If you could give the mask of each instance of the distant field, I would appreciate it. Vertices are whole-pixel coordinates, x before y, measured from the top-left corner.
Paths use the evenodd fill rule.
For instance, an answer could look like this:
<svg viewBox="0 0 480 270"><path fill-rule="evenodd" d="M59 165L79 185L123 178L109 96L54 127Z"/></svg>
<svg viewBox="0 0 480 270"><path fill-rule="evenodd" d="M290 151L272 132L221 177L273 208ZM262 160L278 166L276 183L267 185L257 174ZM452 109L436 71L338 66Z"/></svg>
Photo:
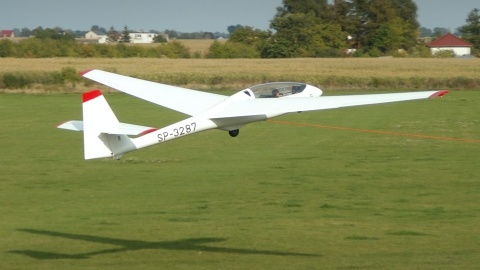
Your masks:
<svg viewBox="0 0 480 270"><path fill-rule="evenodd" d="M437 99L289 115L276 119L284 122L261 122L244 126L238 138L231 138L224 131L208 131L128 154L121 161L101 160L83 161L82 134L54 129L62 121L81 118L81 96L77 94L0 94L0 150L0 269L319 269L476 269L480 263L480 169L480 91L453 91L449 95ZM45 70L54 70L68 64L79 69L95 67L113 69L129 74L177 69L185 71L188 61L196 72L209 63L211 67L204 72L215 73L219 62L188 60L176 62L147 60L142 70L140 60L134 59L136 65L128 64L128 60L89 60L66 59L51 61L47 59L20 61L21 67L11 65L18 70L39 69L43 60ZM162 127L184 116L122 94L106 94L107 99L121 121ZM455 70L442 65L463 66L466 61L438 62L431 74L419 68L418 73L427 76L455 74ZM257 61L249 61L253 70L267 63L273 68L290 64L293 75L303 76L292 67L303 61ZM334 62L319 60L302 60L323 70L339 69ZM377 71L383 75L394 71L392 66ZM474 76L471 71L462 72L462 76ZM391 134L372 133L366 131L383 131ZM373 68L365 64L365 69L373 73ZM343 130L324 126L350 128ZM402 66L407 62L394 60ZM373 59L362 63L375 63Z"/></svg>
<svg viewBox="0 0 480 270"><path fill-rule="evenodd" d="M215 40L209 39L171 39L170 42L174 42L172 41L178 42L184 45L189 49L192 54L198 53L202 56L205 56L209 48ZM142 46L153 47L158 46L158 43L140 44L135 44L131 43L127 45L134 46ZM227 41L225 40L218 40L221 42Z"/></svg>
<svg viewBox="0 0 480 270"><path fill-rule="evenodd" d="M392 89L402 90L409 89L436 89L440 88L463 89L480 89L480 59L424 59L374 58L360 59L356 58L338 59L224 59L220 60L208 59L147 59L141 58L119 59L76 59L70 58L48 59L16 59L8 58L0 60L0 78L4 73L36 74L41 75L48 72L59 72L62 68L70 67L80 71L93 68L107 70L160 82L199 89L223 89L236 90L259 83L275 81L299 81L316 85L328 90L345 89L357 90ZM92 85L77 84L75 89L67 84L53 87L49 85L39 85L25 89L13 89L27 92L37 90L41 92L51 90L68 92L75 91L79 92L88 90ZM0 91L12 91L8 89L0 89Z"/></svg>
<svg viewBox="0 0 480 270"><path fill-rule="evenodd" d="M198 52L202 55L205 55L211 45L214 41L215 40L207 39L178 39L174 41L177 41L183 44L190 49L191 52L194 53Z"/></svg>

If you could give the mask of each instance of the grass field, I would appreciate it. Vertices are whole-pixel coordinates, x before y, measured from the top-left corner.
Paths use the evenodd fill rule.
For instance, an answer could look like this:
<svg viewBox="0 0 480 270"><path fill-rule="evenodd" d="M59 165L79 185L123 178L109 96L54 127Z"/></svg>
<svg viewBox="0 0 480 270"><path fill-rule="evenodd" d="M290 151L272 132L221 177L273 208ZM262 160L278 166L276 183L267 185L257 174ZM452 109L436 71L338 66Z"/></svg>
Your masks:
<svg viewBox="0 0 480 270"><path fill-rule="evenodd" d="M445 97L431 100L289 115L278 118L278 122L262 122L244 126L238 138L230 138L225 131L208 131L128 154L121 161L107 160L83 161L82 134L54 129L62 121L81 118L81 98L79 94L54 94L46 95L0 94L1 127L0 140L0 269L476 269L480 263L480 166L480 91L454 91ZM161 127L180 119L184 116L122 94L107 94L107 99L121 121ZM366 130L385 131L391 134L371 133ZM351 128L343 130L324 126Z"/></svg>
<svg viewBox="0 0 480 270"><path fill-rule="evenodd" d="M1 79L5 73L20 73L29 75L33 77L52 72L58 72L67 67L80 71L93 68L105 70L165 83L197 89L207 90L214 89L218 91L223 89L236 90L245 88L259 83L277 81L299 81L309 83L327 90L370 90L401 89L405 90L416 89L435 89L439 88L466 89L480 88L480 59L433 59L369 58L321 59L179 59L153 59L139 58L117 59L79 59L69 58L47 59L21 59L8 58L0 60L0 91L43 92L82 92L98 86L77 82L74 89L71 84L53 85L36 85L29 88L15 89L1 89Z"/></svg>

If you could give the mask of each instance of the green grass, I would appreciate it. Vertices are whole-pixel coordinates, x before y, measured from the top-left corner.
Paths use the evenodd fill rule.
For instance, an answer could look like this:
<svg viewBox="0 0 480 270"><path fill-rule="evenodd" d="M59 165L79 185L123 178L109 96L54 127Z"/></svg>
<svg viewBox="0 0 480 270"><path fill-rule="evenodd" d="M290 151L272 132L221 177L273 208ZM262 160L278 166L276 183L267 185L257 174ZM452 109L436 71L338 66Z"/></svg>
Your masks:
<svg viewBox="0 0 480 270"><path fill-rule="evenodd" d="M302 126L272 122L261 122L244 126L238 138L230 138L226 132L212 130L128 154L121 160L83 160L82 134L54 129L62 121L81 118L81 97L77 94L29 95L15 94L0 94L0 269L475 269L480 263L480 158L480 91L454 91L443 98L431 100L288 115L277 119L285 122L306 124ZM181 115L122 94L112 94L105 96L121 121L160 127L181 119ZM363 132L358 129L397 132L405 135ZM319 126L340 126L357 130L338 130ZM470 139L470 141L453 141L444 138ZM436 138L413 137L414 133Z"/></svg>

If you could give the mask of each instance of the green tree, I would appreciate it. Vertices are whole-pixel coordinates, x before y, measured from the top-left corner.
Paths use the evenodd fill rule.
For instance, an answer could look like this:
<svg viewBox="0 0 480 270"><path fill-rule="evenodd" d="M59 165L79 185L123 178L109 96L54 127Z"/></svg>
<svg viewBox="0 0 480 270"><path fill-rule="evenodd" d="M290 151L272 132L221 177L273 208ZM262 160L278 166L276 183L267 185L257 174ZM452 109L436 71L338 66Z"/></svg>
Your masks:
<svg viewBox="0 0 480 270"><path fill-rule="evenodd" d="M107 33L107 42L112 43L118 42L119 38L120 38L120 34L115 30L113 26L111 26L109 31Z"/></svg>
<svg viewBox="0 0 480 270"><path fill-rule="evenodd" d="M400 49L409 49L410 47L407 48L408 41L408 37L403 34L408 31L405 27L405 23L401 18L396 18L392 20L381 25L380 26L377 32L372 45L373 48L376 48L384 54L386 53L395 54Z"/></svg>
<svg viewBox="0 0 480 270"><path fill-rule="evenodd" d="M11 40L7 39L3 39L1 40L0 41L0 57L11 57L15 56L15 46L13 42Z"/></svg>
<svg viewBox="0 0 480 270"><path fill-rule="evenodd" d="M125 26L123 31L122 32L121 36L119 41L122 43L130 43L131 41L130 32L127 26Z"/></svg>
<svg viewBox="0 0 480 270"><path fill-rule="evenodd" d="M263 48L265 44L270 37L271 33L267 31L263 31L259 29L254 29L253 27L245 26L237 27L236 30L230 34L230 39L226 42L235 42L253 46L259 51Z"/></svg>
<svg viewBox="0 0 480 270"><path fill-rule="evenodd" d="M214 41L212 45L209 48L207 54L207 58L256 58L260 57L260 53L254 46L242 43L234 42L224 42Z"/></svg>
<svg viewBox="0 0 480 270"><path fill-rule="evenodd" d="M92 31L96 33L99 33L100 31L100 27L97 25L92 25L90 29Z"/></svg>
<svg viewBox="0 0 480 270"><path fill-rule="evenodd" d="M424 27L420 27L419 29L420 33L420 37L432 37L433 35L433 31L430 29Z"/></svg>
<svg viewBox="0 0 480 270"><path fill-rule="evenodd" d="M153 38L153 42L156 43L166 43L167 41L167 40L163 34L158 34Z"/></svg>
<svg viewBox="0 0 480 270"><path fill-rule="evenodd" d="M177 38L178 36L178 32L174 30L168 30L168 29L163 32L168 35L169 38Z"/></svg>
<svg viewBox="0 0 480 270"><path fill-rule="evenodd" d="M338 24L324 23L320 18L316 16L314 12L304 13L298 13L282 14L274 18L271 23L271 27L277 32L268 40L262 51L262 57L271 57L275 58L282 57L312 57L321 56L317 53L327 48L333 48L339 50L345 49L347 34L341 30L341 28Z"/></svg>
<svg viewBox="0 0 480 270"><path fill-rule="evenodd" d="M41 27L39 27L32 31L32 34L38 39L50 39L57 40L74 41L75 39L73 35L66 31L60 28L53 28L55 29L49 28L44 29Z"/></svg>
<svg viewBox="0 0 480 270"><path fill-rule="evenodd" d="M348 33L352 38L352 47L369 51L375 48L375 51L388 51L396 49L405 49L409 50L416 46L419 25L416 19L417 7L413 0L335 0L334 4L333 11L337 20L342 26L342 30ZM388 34L391 30L400 37L394 37ZM387 37L383 36L387 33ZM375 47L380 46L380 48Z"/></svg>
<svg viewBox="0 0 480 270"><path fill-rule="evenodd" d="M190 51L186 46L181 43L177 41L173 41L173 42L166 43L159 45L158 49L160 52L162 57L175 58L190 58Z"/></svg>
<svg viewBox="0 0 480 270"><path fill-rule="evenodd" d="M227 27L227 32L228 30L229 34L231 34L237 30L239 28L243 27L242 25L238 24L236 25L231 25Z"/></svg>
<svg viewBox="0 0 480 270"><path fill-rule="evenodd" d="M450 31L446 28L440 27L435 27L433 30L433 36L438 37L440 37L444 35Z"/></svg>
<svg viewBox="0 0 480 270"><path fill-rule="evenodd" d="M20 36L23 37L30 37L32 33L30 29L28 28L22 28L21 31Z"/></svg>
<svg viewBox="0 0 480 270"><path fill-rule="evenodd" d="M288 15L288 14L301 13L305 14L313 12L315 17L319 18L323 20L331 18L330 7L327 0L283 0L283 6L277 8L277 17L282 17Z"/></svg>
<svg viewBox="0 0 480 270"><path fill-rule="evenodd" d="M458 29L461 34L462 34L462 38L463 38L473 44L476 51L480 49L480 10L476 8L469 13L467 18L466 20L466 24L462 26Z"/></svg>

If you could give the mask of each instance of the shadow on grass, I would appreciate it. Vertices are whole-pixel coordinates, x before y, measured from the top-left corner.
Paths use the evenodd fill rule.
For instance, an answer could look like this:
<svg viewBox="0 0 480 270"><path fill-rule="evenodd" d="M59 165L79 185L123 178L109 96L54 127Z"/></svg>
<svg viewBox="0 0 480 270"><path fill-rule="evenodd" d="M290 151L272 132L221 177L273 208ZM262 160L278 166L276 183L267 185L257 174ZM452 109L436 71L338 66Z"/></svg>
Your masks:
<svg viewBox="0 0 480 270"><path fill-rule="evenodd" d="M117 253L130 251L150 249L159 249L185 251L207 252L231 254L250 255L264 255L287 256L306 256L315 257L320 255L311 254L261 250L236 248L220 247L216 247L205 245L210 243L223 242L227 240L226 238L194 238L172 241L162 241L156 242L136 240L132 240L104 237L78 234L74 234L32 229L17 229L23 232L67 239L106 244L119 246L118 248L114 248L77 254L67 254L29 250L21 250L7 251L10 253L25 255L33 258L42 260L63 259L86 259L97 255Z"/></svg>

